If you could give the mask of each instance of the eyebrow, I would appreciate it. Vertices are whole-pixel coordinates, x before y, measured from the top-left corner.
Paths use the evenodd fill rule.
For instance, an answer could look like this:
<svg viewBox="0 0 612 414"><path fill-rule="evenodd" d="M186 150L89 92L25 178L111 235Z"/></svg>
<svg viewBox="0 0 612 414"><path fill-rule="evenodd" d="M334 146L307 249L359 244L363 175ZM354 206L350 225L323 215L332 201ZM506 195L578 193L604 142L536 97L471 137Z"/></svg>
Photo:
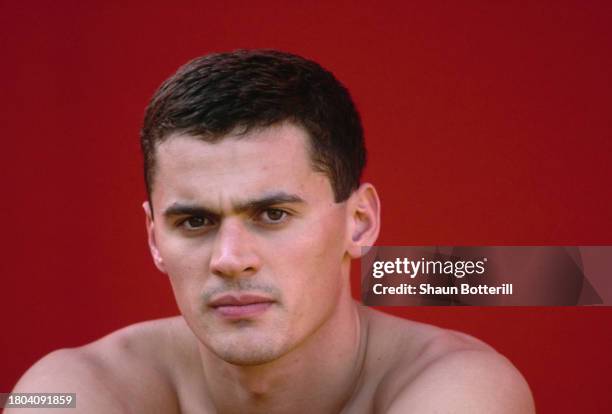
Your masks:
<svg viewBox="0 0 612 414"><path fill-rule="evenodd" d="M237 213L261 210L275 205L292 203L293 204L302 204L306 202L300 197L296 195L283 192L279 192L257 199L244 201L235 205L232 210ZM221 217L220 212L198 205L175 202L164 210L163 216L167 218L177 216L189 215L198 216Z"/></svg>

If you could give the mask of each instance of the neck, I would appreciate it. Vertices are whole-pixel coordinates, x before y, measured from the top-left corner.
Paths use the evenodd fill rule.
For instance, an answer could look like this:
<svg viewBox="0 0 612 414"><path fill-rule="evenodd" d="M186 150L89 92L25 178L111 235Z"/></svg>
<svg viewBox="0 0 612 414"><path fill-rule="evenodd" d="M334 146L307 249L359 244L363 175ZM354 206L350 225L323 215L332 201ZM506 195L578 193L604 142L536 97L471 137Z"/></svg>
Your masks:
<svg viewBox="0 0 612 414"><path fill-rule="evenodd" d="M362 318L357 305L346 288L332 316L326 321L300 345L276 360L265 364L254 366L240 366L229 364L210 352L204 345L200 344L200 351L207 391L219 413L247 412L256 413L292 412L296 413L305 412L339 412L351 397L359 381L365 355L365 348L367 333L367 325Z"/></svg>

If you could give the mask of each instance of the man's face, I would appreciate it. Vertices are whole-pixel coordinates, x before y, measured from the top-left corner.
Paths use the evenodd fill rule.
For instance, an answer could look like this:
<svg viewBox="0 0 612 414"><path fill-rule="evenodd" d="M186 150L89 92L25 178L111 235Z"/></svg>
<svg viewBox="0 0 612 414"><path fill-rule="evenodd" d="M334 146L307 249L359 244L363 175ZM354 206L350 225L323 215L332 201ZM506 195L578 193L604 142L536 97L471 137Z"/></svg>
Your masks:
<svg viewBox="0 0 612 414"><path fill-rule="evenodd" d="M336 203L328 177L312 169L307 148L307 133L301 128L285 122L276 126L255 130L238 137L230 135L216 143L207 143L188 135L173 135L157 147L157 168L154 179L152 201L155 215L152 224L152 239L170 279L178 305L188 324L202 343L218 356L231 363L249 365L273 361L296 347L317 330L332 314L343 290L348 288L347 276L349 259L346 253L347 212L346 203Z"/></svg>

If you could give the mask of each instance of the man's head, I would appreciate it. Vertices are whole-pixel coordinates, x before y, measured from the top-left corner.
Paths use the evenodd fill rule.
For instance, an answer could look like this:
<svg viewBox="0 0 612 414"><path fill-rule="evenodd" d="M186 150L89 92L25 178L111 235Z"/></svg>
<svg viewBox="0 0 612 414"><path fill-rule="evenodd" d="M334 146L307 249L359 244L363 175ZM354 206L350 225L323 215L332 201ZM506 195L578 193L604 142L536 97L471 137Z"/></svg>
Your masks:
<svg viewBox="0 0 612 414"><path fill-rule="evenodd" d="M158 269L168 274L182 315L200 342L221 359L235 364L250 365L274 361L299 346L337 316L338 310L351 302L348 275L351 259L361 255L361 247L374 244L379 228L379 205L375 189L369 184L358 185L365 157L360 121L346 90L327 72L314 63L279 52L240 52L200 58L184 67L158 90L147 112L142 135L151 201L145 203L150 248Z"/></svg>
<svg viewBox="0 0 612 414"><path fill-rule="evenodd" d="M309 136L309 150L313 168L326 174L331 181L336 201L344 201L358 186L366 158L361 122L348 91L330 73L315 62L291 54L270 50L241 50L233 52L207 55L193 60L182 67L158 89L147 108L141 135L147 190L150 198L154 188L157 146L174 133L189 134L210 142L221 139L231 132L247 132L253 128L270 126L287 120L305 129Z"/></svg>

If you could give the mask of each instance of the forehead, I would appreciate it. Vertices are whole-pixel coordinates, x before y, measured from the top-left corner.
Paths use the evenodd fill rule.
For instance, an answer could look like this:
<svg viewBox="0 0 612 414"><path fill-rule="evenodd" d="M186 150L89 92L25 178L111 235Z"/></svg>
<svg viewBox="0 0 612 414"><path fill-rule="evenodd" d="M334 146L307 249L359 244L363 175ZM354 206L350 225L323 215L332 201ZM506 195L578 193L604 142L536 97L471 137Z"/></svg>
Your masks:
<svg viewBox="0 0 612 414"><path fill-rule="evenodd" d="M309 152L309 138L307 132L302 128L289 123L285 123L269 127L251 130L245 134L229 135L213 143L209 143L191 135L173 134L158 146L156 152L156 170L153 182L153 199L164 204L179 201L200 201L210 203L223 203L261 196L271 192L280 191L292 193L303 197L333 197L333 191L326 175L313 169Z"/></svg>

